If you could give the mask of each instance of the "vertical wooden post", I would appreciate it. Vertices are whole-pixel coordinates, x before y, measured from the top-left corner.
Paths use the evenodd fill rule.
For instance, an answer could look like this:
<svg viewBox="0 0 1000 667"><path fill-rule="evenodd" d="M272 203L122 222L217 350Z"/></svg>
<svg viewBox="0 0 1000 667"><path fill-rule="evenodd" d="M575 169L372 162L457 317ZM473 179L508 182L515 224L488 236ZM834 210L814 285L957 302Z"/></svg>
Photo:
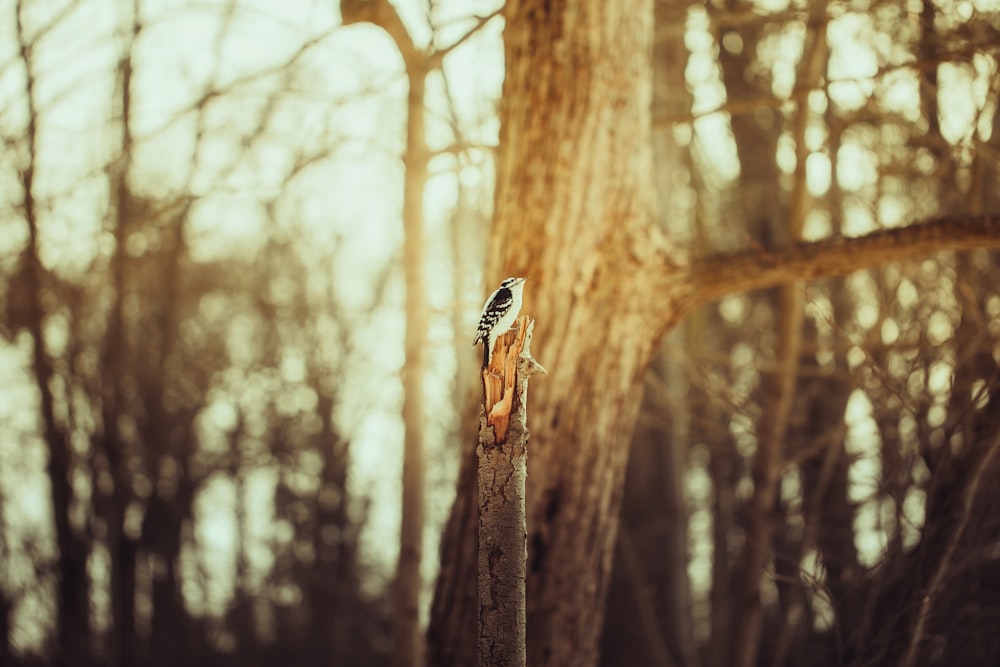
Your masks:
<svg viewBox="0 0 1000 667"><path fill-rule="evenodd" d="M518 330L501 336L497 341L490 365L482 371L484 395L480 421L478 455L479 523L478 569L479 629L479 666L484 667L523 667L526 663L526 586L527 534L525 502L526 461L528 432L526 425L527 382L531 375L546 370L531 357L529 348L534 321L521 315Z"/></svg>

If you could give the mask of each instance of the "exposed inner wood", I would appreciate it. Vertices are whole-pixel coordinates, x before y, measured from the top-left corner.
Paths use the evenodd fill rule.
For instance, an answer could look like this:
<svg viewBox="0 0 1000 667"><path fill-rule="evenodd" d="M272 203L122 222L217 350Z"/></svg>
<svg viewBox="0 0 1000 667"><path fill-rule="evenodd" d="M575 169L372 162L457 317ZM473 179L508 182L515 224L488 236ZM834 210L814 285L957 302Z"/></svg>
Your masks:
<svg viewBox="0 0 1000 667"><path fill-rule="evenodd" d="M484 391L484 404L488 424L493 427L496 445L502 444L506 439L513 402L517 359L523 347L527 328L527 315L522 315L518 318L516 328L497 338L491 362L482 372Z"/></svg>

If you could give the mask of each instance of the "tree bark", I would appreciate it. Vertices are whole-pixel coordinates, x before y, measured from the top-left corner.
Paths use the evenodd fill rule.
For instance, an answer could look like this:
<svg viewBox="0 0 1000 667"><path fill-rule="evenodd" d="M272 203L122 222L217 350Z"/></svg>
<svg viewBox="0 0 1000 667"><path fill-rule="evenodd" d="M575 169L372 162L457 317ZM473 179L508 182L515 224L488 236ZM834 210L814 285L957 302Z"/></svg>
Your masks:
<svg viewBox="0 0 1000 667"><path fill-rule="evenodd" d="M506 77L501 109L501 142L494 238L487 275L529 275L535 285L525 305L538 314L540 342L554 366L550 381L541 385L532 409L538 424L528 485L529 566L528 579L528 663L532 665L595 664L627 452L641 392L639 380L653 353L658 306L664 295L653 295L641 286L641 278L656 261L658 247L669 257L663 238L652 228L654 205L650 135L652 4L643 0L610 4L592 0L574 5L516 2L506 5ZM599 387L601 391L580 391L581 387Z"/></svg>
<svg viewBox="0 0 1000 667"><path fill-rule="evenodd" d="M499 343L489 369L484 370L484 402L481 411L478 448L479 512L478 586L479 600L479 664L483 667L513 667L526 665L526 599L525 592L527 549L526 509L527 413L527 384L531 375L541 369L530 355L530 341L533 322L521 317L521 329L512 345ZM498 368L504 393L494 405L489 387L496 372L493 368ZM497 412L503 412L503 420L497 420Z"/></svg>

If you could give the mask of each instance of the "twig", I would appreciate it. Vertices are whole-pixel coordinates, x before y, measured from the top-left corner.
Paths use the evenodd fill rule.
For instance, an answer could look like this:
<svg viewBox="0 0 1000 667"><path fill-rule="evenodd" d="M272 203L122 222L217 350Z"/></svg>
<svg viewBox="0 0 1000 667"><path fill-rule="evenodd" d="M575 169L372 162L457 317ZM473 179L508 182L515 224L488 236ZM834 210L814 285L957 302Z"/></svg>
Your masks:
<svg viewBox="0 0 1000 667"><path fill-rule="evenodd" d="M1000 450L1000 432L979 460L968 461L971 472L971 478L965 486L962 498L962 511L953 527L943 554L929 581L916 618L907 651L900 662L900 667L914 667L919 656L920 646L924 636L931 610L949 573L960 540L970 519L980 483L984 474Z"/></svg>
<svg viewBox="0 0 1000 667"><path fill-rule="evenodd" d="M440 66L446 56L476 34L480 29L497 16L502 14L503 10L503 5L489 14L478 18L474 26L455 41L448 46L440 48L432 53L429 60L432 68L436 68Z"/></svg>

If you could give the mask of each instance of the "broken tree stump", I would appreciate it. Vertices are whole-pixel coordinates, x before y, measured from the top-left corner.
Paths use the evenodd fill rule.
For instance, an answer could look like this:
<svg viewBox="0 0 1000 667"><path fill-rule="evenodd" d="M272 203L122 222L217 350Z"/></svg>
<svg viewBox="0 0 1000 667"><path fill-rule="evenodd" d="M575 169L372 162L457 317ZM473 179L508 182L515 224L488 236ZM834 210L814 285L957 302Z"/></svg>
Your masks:
<svg viewBox="0 0 1000 667"><path fill-rule="evenodd" d="M483 394L478 443L479 535L478 560L479 636L479 666L484 667L523 667L526 663L526 580L527 538L525 485L528 431L527 426L527 383L532 374L547 372L530 355L530 343L534 321L521 315L518 329L498 338L488 367L482 370Z"/></svg>

